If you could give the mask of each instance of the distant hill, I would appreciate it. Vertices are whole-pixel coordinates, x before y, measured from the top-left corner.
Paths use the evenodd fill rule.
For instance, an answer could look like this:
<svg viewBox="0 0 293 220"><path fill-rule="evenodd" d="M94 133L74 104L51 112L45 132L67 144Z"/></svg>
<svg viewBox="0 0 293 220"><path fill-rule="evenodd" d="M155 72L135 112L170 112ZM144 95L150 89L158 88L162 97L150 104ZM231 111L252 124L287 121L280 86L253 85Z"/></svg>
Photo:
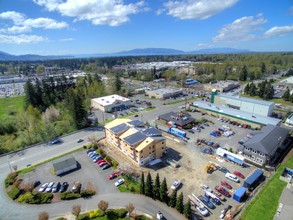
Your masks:
<svg viewBox="0 0 293 220"><path fill-rule="evenodd" d="M3 61L31 61L44 60L59 59L70 58L74 58L74 56L55 56L51 55L45 56L31 54L21 55L13 55L3 52L0 51L0 60Z"/></svg>
<svg viewBox="0 0 293 220"><path fill-rule="evenodd" d="M222 54L227 53L225 54L238 53L252 53L252 51L243 49L227 48L209 48L207 49L203 49L187 52L185 53L196 54Z"/></svg>
<svg viewBox="0 0 293 220"><path fill-rule="evenodd" d="M142 49L135 49L127 51L123 51L112 54L113 55L170 55L185 54L185 52L180 50L171 49L165 48L146 48Z"/></svg>

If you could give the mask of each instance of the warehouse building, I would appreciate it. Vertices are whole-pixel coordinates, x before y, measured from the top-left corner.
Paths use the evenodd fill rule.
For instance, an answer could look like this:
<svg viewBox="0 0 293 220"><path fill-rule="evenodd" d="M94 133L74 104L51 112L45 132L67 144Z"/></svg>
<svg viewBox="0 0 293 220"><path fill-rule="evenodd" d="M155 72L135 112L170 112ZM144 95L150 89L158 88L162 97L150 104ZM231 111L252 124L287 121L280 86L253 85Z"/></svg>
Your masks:
<svg viewBox="0 0 293 220"><path fill-rule="evenodd" d="M281 121L280 119L254 114L247 112L227 107L223 106L216 105L208 102L200 101L196 101L190 106L193 107L198 111L220 118L222 118L251 126L253 128L260 128L263 126L270 124L274 125L278 125L282 122Z"/></svg>
<svg viewBox="0 0 293 220"><path fill-rule="evenodd" d="M242 154L247 160L256 165L263 166L267 164L272 166L276 164L283 154L287 153L291 146L291 140L288 138L290 130L279 126L269 125L263 127L261 131L254 131L251 138L240 147Z"/></svg>
<svg viewBox="0 0 293 220"><path fill-rule="evenodd" d="M176 97L180 95L183 95L183 91L182 89L172 88L163 88L159 89L146 91L146 95L150 97L150 98L163 99L167 99L172 97Z"/></svg>
<svg viewBox="0 0 293 220"><path fill-rule="evenodd" d="M74 155L68 155L54 160L52 161L52 165L54 173L58 176L70 171L77 169L77 162L73 156Z"/></svg>
<svg viewBox="0 0 293 220"><path fill-rule="evenodd" d="M236 164L242 166L244 165L245 159L243 156L236 154L233 153L222 148L217 148L216 153L218 155L224 159L231 162Z"/></svg>
<svg viewBox="0 0 293 220"><path fill-rule="evenodd" d="M104 112L114 112L114 111L127 109L131 104L131 103L130 99L114 94L115 95L111 95L98 98L91 99L91 107L95 109L98 109Z"/></svg>
<svg viewBox="0 0 293 220"><path fill-rule="evenodd" d="M213 81L209 83L204 85L204 90L208 91L212 91L215 90L222 93L223 92L228 92L232 90L240 87L240 84L238 82L230 81Z"/></svg>
<svg viewBox="0 0 293 220"><path fill-rule="evenodd" d="M172 112L170 112L162 115L160 115L157 117L159 118L157 119L162 120L169 124L167 125L172 125L172 127L185 128L189 125L192 125L195 121L195 119L191 117L191 115L187 113L177 112L178 113Z"/></svg>
<svg viewBox="0 0 293 220"><path fill-rule="evenodd" d="M166 139L162 136L162 132L160 130L153 128L146 128L144 123L138 120L131 121L130 119L117 119L105 125L106 141L110 144L115 147L119 150L130 159L131 162L138 166L143 166L154 160L161 158L166 149Z"/></svg>
<svg viewBox="0 0 293 220"><path fill-rule="evenodd" d="M233 96L225 94L219 94L215 91L212 92L211 103L218 105L223 105L230 108L239 110L259 115L266 116L271 116L274 109L274 104L275 103L262 100L260 100L249 98L238 96Z"/></svg>

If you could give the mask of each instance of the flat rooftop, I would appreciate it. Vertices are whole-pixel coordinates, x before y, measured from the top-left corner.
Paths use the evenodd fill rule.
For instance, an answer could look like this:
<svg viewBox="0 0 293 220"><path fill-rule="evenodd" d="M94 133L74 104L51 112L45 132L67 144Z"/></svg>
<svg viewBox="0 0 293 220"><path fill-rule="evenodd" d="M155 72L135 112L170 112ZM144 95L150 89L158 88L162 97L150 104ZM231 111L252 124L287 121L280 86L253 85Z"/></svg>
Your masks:
<svg viewBox="0 0 293 220"><path fill-rule="evenodd" d="M289 77L285 79L280 81L281 83L292 84L293 84L293 76Z"/></svg>
<svg viewBox="0 0 293 220"><path fill-rule="evenodd" d="M231 84L235 84L239 85L239 83L234 81L220 81L213 83L209 83L209 85L218 86L216 87L224 88L230 85Z"/></svg>
<svg viewBox="0 0 293 220"><path fill-rule="evenodd" d="M151 92L154 92L158 94L167 94L182 91L182 89L170 88L159 88L161 89L151 90Z"/></svg>
<svg viewBox="0 0 293 220"><path fill-rule="evenodd" d="M272 124L273 125L278 125L281 121L282 120L270 117L258 115L247 112L242 111L223 106L219 105L212 104L208 102L199 101L195 101L194 103L193 101L193 106L203 109L218 113L219 114L226 115L234 118L248 121L254 123L262 125Z"/></svg>
<svg viewBox="0 0 293 220"><path fill-rule="evenodd" d="M255 99L239 96L233 96L221 93L222 94L218 94L218 96L225 98L232 99L239 101L243 101L252 103L257 104L265 105L267 106L274 105L274 103L272 102L270 102L262 100Z"/></svg>
<svg viewBox="0 0 293 220"><path fill-rule="evenodd" d="M125 101L129 101L130 99L114 94L112 95L107 96L91 99L93 100L104 106L110 105L118 101L125 102Z"/></svg>

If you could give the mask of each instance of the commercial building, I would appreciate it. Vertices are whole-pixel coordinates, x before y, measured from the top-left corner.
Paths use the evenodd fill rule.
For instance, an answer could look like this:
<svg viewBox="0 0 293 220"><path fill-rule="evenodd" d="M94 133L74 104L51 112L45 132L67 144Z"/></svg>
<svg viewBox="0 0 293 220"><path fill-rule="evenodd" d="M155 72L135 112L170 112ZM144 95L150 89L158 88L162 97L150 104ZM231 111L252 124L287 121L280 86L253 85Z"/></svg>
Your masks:
<svg viewBox="0 0 293 220"><path fill-rule="evenodd" d="M163 99L167 99L171 97L175 97L183 94L183 90L182 89L172 88L163 88L159 89L146 91L146 95L150 97L150 98Z"/></svg>
<svg viewBox="0 0 293 220"><path fill-rule="evenodd" d="M127 108L131 105L131 103L130 99L114 94L115 95L111 95L98 98L91 99L91 107L95 109L99 109L104 112L113 112L119 110L123 110Z"/></svg>
<svg viewBox="0 0 293 220"><path fill-rule="evenodd" d="M240 85L238 82L230 81L213 81L209 83L204 85L204 90L208 91L212 91L215 90L219 92L228 92L241 86Z"/></svg>
<svg viewBox="0 0 293 220"><path fill-rule="evenodd" d="M76 169L77 169L77 162L73 156L72 155L68 155L54 160L52 161L52 165L54 172L57 176L73 170Z"/></svg>
<svg viewBox="0 0 293 220"><path fill-rule="evenodd" d="M200 101L196 101L190 106L192 107L199 111L219 118L223 118L243 124L249 125L254 128L260 128L263 126L270 124L274 125L278 125L282 122L280 121L282 120L274 118L255 114L235 109L220 105L216 105L208 102Z"/></svg>
<svg viewBox="0 0 293 220"><path fill-rule="evenodd" d="M238 96L233 96L225 94L218 94L218 93L214 91L212 92L211 103L213 103L219 105L223 105L230 108L239 110L259 115L266 116L271 116L272 113L274 109L274 104L275 103L262 100L260 100L249 98Z"/></svg>
<svg viewBox="0 0 293 220"><path fill-rule="evenodd" d="M195 121L195 119L191 117L191 115L187 113L177 112L178 113L172 112L167 113L162 115L159 115L158 118L160 120L162 120L169 124L170 124L174 125L171 127L186 128L189 124L193 124Z"/></svg>
<svg viewBox="0 0 293 220"><path fill-rule="evenodd" d="M245 158L243 156L235 154L226 150L222 148L217 148L216 153L218 155L224 159L228 160L229 161L238 165L243 166L245 161Z"/></svg>
<svg viewBox="0 0 293 220"><path fill-rule="evenodd" d="M290 130L282 127L272 125L268 125L263 127L261 131L254 131L251 135L253 136L241 146L240 149L243 153L241 155L247 159L250 162L257 165L262 166L267 165L265 164L271 165L275 165L283 154L287 153L287 152L291 147L291 140L288 138Z"/></svg>
<svg viewBox="0 0 293 220"><path fill-rule="evenodd" d="M293 126L293 113L291 114L290 114L288 118L287 118L285 123L287 124L285 125L292 126Z"/></svg>
<svg viewBox="0 0 293 220"><path fill-rule="evenodd" d="M146 128L144 123L138 120L122 119L117 119L105 125L106 141L110 144L115 147L119 150L131 160L135 165L139 166L143 166L147 164L151 161L161 158L166 149L166 139L162 136L162 132L160 130L153 128Z"/></svg>

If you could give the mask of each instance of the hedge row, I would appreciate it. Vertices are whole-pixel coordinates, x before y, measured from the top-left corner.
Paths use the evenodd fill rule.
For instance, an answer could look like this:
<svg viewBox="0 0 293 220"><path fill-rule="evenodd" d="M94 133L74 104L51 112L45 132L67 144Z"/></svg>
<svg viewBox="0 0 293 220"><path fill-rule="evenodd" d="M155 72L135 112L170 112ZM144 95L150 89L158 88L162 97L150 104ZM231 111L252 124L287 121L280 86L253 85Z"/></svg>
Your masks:
<svg viewBox="0 0 293 220"><path fill-rule="evenodd" d="M11 185L16 181L18 174L17 172L13 172L9 173L5 180L5 188L6 188L10 185Z"/></svg>
<svg viewBox="0 0 293 220"><path fill-rule="evenodd" d="M81 195L76 193L68 192L64 192L60 194L60 199L65 200L71 200L76 199L81 197Z"/></svg>
<svg viewBox="0 0 293 220"><path fill-rule="evenodd" d="M100 217L106 215L107 217L107 219L114 219L125 218L128 212L125 208L121 208L119 209L108 209L105 214L99 209L90 211L91 212L84 213L79 215L77 219L80 220L87 220L92 219L96 217Z"/></svg>
<svg viewBox="0 0 293 220"><path fill-rule="evenodd" d="M30 204L42 204L49 203L51 202L53 198L53 194L51 193L47 193L31 192L33 193L29 192L27 193L22 195L18 200L18 202L22 202Z"/></svg>
<svg viewBox="0 0 293 220"><path fill-rule="evenodd" d="M12 186L10 190L9 192L8 190L8 195L11 199L15 200L17 197L18 199L18 197L21 193L21 192L16 186Z"/></svg>

